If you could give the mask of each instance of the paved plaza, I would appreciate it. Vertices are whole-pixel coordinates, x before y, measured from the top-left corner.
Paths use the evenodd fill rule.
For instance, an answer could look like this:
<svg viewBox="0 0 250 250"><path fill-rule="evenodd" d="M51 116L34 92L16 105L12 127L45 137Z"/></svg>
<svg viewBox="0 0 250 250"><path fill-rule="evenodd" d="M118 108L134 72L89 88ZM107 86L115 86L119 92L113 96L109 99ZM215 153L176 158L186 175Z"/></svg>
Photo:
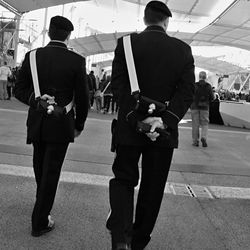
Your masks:
<svg viewBox="0 0 250 250"><path fill-rule="evenodd" d="M113 115L98 114L92 110L89 114L84 132L69 148L64 165L52 214L57 225L53 232L38 238L31 237L31 214L35 197L35 182L32 167L32 147L25 144L26 136L26 130L25 123L27 115L27 107L13 98L11 101L0 101L0 250L110 250L110 236L105 227L105 221L109 210L108 193L108 182L112 175L111 166L114 154L110 152L110 126ZM208 148L197 147L191 147L191 124L190 116L188 113L180 124L180 148L174 152L173 162L166 187L163 201L157 223L147 250L250 250L250 156L249 152L250 144L250 130L240 129L216 125L210 125L209 133Z"/></svg>

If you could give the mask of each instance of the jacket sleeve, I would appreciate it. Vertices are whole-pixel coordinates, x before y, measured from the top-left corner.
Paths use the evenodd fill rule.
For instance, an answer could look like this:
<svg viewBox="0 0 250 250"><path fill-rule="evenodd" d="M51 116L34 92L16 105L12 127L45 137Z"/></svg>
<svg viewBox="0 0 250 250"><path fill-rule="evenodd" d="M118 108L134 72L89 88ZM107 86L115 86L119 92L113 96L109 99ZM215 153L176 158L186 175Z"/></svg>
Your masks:
<svg viewBox="0 0 250 250"><path fill-rule="evenodd" d="M15 83L14 92L15 97L20 101L25 104L33 106L35 98L34 97L34 92L32 79L30 71L29 58L29 52L26 54L21 67L20 69Z"/></svg>
<svg viewBox="0 0 250 250"><path fill-rule="evenodd" d="M162 118L163 122L169 127L172 128L176 128L181 119L182 119L190 106L193 100L194 92L195 74L194 73L194 61L191 49L188 45L185 57L185 63L182 71L177 83L175 92L168 105L168 110L163 113Z"/></svg>
<svg viewBox="0 0 250 250"><path fill-rule="evenodd" d="M89 98L88 82L87 80L86 67L85 60L86 59L82 58L82 62L79 65L77 72L76 80L75 85L75 96L74 94L75 108L76 115L75 120L75 129L79 131L82 131L87 117L88 112Z"/></svg>
<svg viewBox="0 0 250 250"><path fill-rule="evenodd" d="M119 96L121 93L120 89L122 88L123 84L124 75L126 75L125 71L126 72L127 71L125 58L123 46L122 42L122 38L119 38L117 44L115 51L114 59L112 63L112 70L111 83L111 87L114 97L118 99L119 101Z"/></svg>

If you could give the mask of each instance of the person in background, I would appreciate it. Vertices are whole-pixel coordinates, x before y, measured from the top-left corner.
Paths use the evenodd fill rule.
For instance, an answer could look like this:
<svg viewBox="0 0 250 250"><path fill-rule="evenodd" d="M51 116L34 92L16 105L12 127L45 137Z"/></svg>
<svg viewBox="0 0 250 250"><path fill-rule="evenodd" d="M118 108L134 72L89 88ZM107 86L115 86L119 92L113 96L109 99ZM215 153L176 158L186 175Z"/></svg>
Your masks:
<svg viewBox="0 0 250 250"><path fill-rule="evenodd" d="M113 93L112 91L111 109L111 113L114 114L118 112L118 110L119 106L118 105L117 98Z"/></svg>
<svg viewBox="0 0 250 250"><path fill-rule="evenodd" d="M7 86L8 82L8 78L11 74L11 70L10 69L7 65L7 63L8 62L4 61L4 65L0 67L0 100L4 100L8 99Z"/></svg>
<svg viewBox="0 0 250 250"><path fill-rule="evenodd" d="M210 102L214 100L214 94L211 86L207 81L206 83L207 75L205 71L201 71L199 74L199 81L195 83L195 89L194 100L191 106L192 128L192 138L193 142L192 145L198 147L199 145L199 139L200 139L203 147L207 147L208 146L207 141L208 130L209 116L209 108ZM201 129L201 140L200 137L200 127Z"/></svg>
<svg viewBox="0 0 250 250"><path fill-rule="evenodd" d="M159 212L172 159L174 148L178 148L178 124L189 108L193 100L195 76L194 71L194 61L190 46L182 41L173 37L168 36L166 32L169 20L172 15L166 4L160 1L150 1L146 6L144 12L144 22L147 27L143 32L130 34L133 53L140 92L140 94L161 103L161 105L167 107L161 114L154 116L143 114L135 110L136 98L131 95L131 91L122 38L118 39L112 66L111 86L114 94L118 99L119 108L117 121L113 125L112 141L115 146L110 148L116 152L112 168L114 175L109 184L109 190L110 212L105 226L111 233L112 250L143 250L148 244ZM134 214L134 189L138 184L140 172L138 166L141 157L141 180ZM137 132L138 122L142 122L150 127L150 131L143 133ZM159 129L170 135L165 137L154 130ZM164 249L165 246L158 245L158 249Z"/></svg>
<svg viewBox="0 0 250 250"><path fill-rule="evenodd" d="M16 98L29 106L27 122L27 143L33 145L33 167L37 186L36 195L36 199L32 214L32 228L31 235L37 237L49 232L54 229L55 224L51 216L51 212L55 197L61 170L69 143L74 142L75 138L82 133L87 116L89 103L88 94L89 96L86 75L86 59L66 47L74 27L70 20L61 16L53 16L50 21L48 34L51 40L46 47L36 49L36 61L41 97L35 98L34 88L32 80L30 61L29 57L31 52L26 54L16 82L14 93ZM54 112L48 112L45 103L54 107Z"/></svg>
<svg viewBox="0 0 250 250"><path fill-rule="evenodd" d="M106 70L102 69L100 75L100 81L106 81L107 72L104 71Z"/></svg>
<svg viewBox="0 0 250 250"><path fill-rule="evenodd" d="M12 94L12 90L14 86L16 79L14 71L14 69L11 70L11 75L8 76L7 81L7 100L11 100Z"/></svg>
<svg viewBox="0 0 250 250"><path fill-rule="evenodd" d="M94 96L95 99L96 109L98 113L101 112L102 108L102 101L103 95L101 91L102 90L98 88L95 93Z"/></svg>
<svg viewBox="0 0 250 250"><path fill-rule="evenodd" d="M108 113L112 113L110 112L109 112L111 100L113 95L112 92L110 81L111 81L111 77L112 76L108 75L105 82L103 86L102 92L103 94L103 112L104 114Z"/></svg>
<svg viewBox="0 0 250 250"><path fill-rule="evenodd" d="M93 107L94 101L94 95L97 89L96 83L96 79L94 75L94 71L90 71L89 75L88 76L89 95L90 107L91 109L95 108Z"/></svg>
<svg viewBox="0 0 250 250"><path fill-rule="evenodd" d="M246 96L246 102L250 102L250 89L249 92Z"/></svg>

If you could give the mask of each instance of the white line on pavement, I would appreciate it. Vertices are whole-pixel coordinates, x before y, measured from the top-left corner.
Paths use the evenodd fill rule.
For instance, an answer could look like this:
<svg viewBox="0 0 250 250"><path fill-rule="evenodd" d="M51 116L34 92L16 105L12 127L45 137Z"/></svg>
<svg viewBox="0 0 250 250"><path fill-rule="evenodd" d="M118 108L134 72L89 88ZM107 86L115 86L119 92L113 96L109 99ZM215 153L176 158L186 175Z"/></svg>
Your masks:
<svg viewBox="0 0 250 250"><path fill-rule="evenodd" d="M235 187L213 186L207 186L178 183L166 183L165 193L168 194L184 196L190 196L198 198L205 198L209 199L214 198L220 198L243 199L250 199L250 188ZM106 176L93 174L62 171L60 181L64 182L91 185L101 186L108 187L109 181L112 177L110 176ZM0 164L0 175L8 175L26 177L30 177L34 178L33 168L29 167L19 166L16 165ZM138 189L139 184L136 188Z"/></svg>
<svg viewBox="0 0 250 250"><path fill-rule="evenodd" d="M224 133L228 133L233 134L231 133L238 134L242 134L247 135L248 138L250 135L250 130L242 131L229 130L215 129L209 128L209 131L217 132L219 133L223 132ZM179 126L180 129L184 129L189 130L193 129L191 127L187 127Z"/></svg>
<svg viewBox="0 0 250 250"><path fill-rule="evenodd" d="M27 114L29 112L27 111L18 110L8 109L2 109L1 107L0 111L6 112L10 113L8 112L17 113Z"/></svg>

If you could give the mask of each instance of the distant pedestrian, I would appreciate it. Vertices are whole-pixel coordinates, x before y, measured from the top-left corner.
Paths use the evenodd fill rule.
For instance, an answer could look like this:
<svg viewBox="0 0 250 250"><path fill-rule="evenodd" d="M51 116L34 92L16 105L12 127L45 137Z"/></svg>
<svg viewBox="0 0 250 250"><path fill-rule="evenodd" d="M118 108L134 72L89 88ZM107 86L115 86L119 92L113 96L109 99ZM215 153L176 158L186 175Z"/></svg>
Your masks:
<svg viewBox="0 0 250 250"><path fill-rule="evenodd" d="M88 82L89 92L89 96L90 108L93 109L94 99L94 95L97 89L96 84L96 79L94 75L94 71L90 71L90 72L87 77L88 77Z"/></svg>
<svg viewBox="0 0 250 250"><path fill-rule="evenodd" d="M193 146L199 146L199 139L201 138L201 142L203 147L207 147L208 124L209 122L209 108L210 102L214 100L214 96L213 91L211 85L207 82L206 81L207 76L206 72L202 71L199 74L199 81L195 83L195 89L194 100L191 106L192 124L192 134ZM201 127L201 137L199 132L199 131Z"/></svg>
<svg viewBox="0 0 250 250"><path fill-rule="evenodd" d="M113 95L110 82L111 81L111 77L112 76L108 75L105 82L103 86L103 90L102 90L104 102L103 107L103 111L104 115L105 113L109 113L110 105L112 98Z"/></svg>
<svg viewBox="0 0 250 250"><path fill-rule="evenodd" d="M97 89L95 92L94 96L96 107L97 112L101 112L102 106L102 97L103 99L102 93L100 89Z"/></svg>
<svg viewBox="0 0 250 250"><path fill-rule="evenodd" d="M3 66L0 67L0 100L6 100L8 98L7 87L8 82L8 78L11 74L11 70L10 69L7 65L7 62L5 61Z"/></svg>
<svg viewBox="0 0 250 250"><path fill-rule="evenodd" d="M14 86L16 79L14 71L14 69L11 70L11 75L8 76L7 81L7 100L11 100L12 94L12 90Z"/></svg>

